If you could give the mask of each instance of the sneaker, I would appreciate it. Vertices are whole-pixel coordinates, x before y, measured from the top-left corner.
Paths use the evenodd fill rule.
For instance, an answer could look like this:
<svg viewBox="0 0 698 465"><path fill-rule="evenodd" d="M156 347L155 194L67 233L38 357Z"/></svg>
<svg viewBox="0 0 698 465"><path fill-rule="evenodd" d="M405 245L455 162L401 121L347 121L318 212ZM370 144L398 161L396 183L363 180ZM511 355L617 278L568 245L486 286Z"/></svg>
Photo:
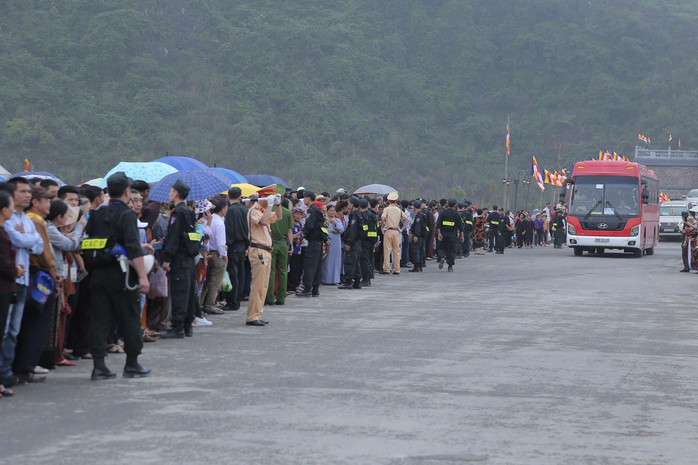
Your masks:
<svg viewBox="0 0 698 465"><path fill-rule="evenodd" d="M212 326L213 324L212 322L208 320L204 317L198 318L200 317L195 317L194 321L197 327L202 326Z"/></svg>
<svg viewBox="0 0 698 465"><path fill-rule="evenodd" d="M51 371L47 369L40 366L36 366L34 369L34 374L47 374Z"/></svg>
<svg viewBox="0 0 698 465"><path fill-rule="evenodd" d="M438 262L438 267L439 269L443 269L444 263L444 258L440 258Z"/></svg>

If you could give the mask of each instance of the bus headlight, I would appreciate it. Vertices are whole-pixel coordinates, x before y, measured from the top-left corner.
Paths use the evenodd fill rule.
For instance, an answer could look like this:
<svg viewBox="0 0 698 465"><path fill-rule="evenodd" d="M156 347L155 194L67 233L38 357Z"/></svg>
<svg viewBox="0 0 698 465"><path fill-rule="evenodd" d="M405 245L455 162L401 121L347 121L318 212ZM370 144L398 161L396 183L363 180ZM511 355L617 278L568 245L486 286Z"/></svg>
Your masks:
<svg viewBox="0 0 698 465"><path fill-rule="evenodd" d="M630 235L631 237L638 236L640 231L640 225L635 225L630 231Z"/></svg>
<svg viewBox="0 0 698 465"><path fill-rule="evenodd" d="M573 225L569 224L568 225L568 234L572 235L576 235L576 229Z"/></svg>

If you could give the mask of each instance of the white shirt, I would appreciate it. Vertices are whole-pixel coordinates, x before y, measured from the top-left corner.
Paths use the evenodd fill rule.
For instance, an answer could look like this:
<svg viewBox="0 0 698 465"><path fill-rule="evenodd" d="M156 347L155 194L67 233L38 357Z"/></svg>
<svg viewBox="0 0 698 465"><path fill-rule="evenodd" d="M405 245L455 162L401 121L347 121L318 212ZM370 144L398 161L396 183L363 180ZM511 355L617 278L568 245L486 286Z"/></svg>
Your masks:
<svg viewBox="0 0 698 465"><path fill-rule="evenodd" d="M217 214L213 214L210 229L211 227L211 232L209 240L209 251L217 251L221 257L227 257L226 244L226 232L223 218Z"/></svg>

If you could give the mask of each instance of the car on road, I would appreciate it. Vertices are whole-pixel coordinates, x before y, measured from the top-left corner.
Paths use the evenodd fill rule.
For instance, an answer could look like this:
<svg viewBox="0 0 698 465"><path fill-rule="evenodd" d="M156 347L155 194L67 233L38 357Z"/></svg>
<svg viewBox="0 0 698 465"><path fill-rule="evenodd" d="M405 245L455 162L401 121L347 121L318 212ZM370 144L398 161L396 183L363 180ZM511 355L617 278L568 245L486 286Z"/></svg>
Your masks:
<svg viewBox="0 0 698 465"><path fill-rule="evenodd" d="M698 189L691 189L687 194L685 198L685 200L689 205L689 209L693 206L698 205Z"/></svg>
<svg viewBox="0 0 698 465"><path fill-rule="evenodd" d="M682 212L688 212L689 208L689 202L684 200L666 201L660 205L660 228L659 233L660 239L675 238L680 238L682 235L681 231L683 226Z"/></svg>

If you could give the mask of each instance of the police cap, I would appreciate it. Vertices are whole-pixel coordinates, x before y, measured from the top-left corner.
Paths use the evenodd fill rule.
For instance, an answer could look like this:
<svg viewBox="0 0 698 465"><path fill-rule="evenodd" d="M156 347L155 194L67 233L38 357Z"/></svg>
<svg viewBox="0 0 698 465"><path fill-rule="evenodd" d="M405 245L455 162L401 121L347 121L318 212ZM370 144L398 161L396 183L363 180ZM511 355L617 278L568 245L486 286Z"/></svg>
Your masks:
<svg viewBox="0 0 698 465"><path fill-rule="evenodd" d="M122 170L111 175L107 180L107 186L109 189L120 190L124 190L132 184L133 180L127 176Z"/></svg>
<svg viewBox="0 0 698 465"><path fill-rule="evenodd" d="M177 179L173 185L172 184L172 189L174 189L179 195L179 196L182 200L186 200L189 194L190 190L189 186L183 181L181 179Z"/></svg>

